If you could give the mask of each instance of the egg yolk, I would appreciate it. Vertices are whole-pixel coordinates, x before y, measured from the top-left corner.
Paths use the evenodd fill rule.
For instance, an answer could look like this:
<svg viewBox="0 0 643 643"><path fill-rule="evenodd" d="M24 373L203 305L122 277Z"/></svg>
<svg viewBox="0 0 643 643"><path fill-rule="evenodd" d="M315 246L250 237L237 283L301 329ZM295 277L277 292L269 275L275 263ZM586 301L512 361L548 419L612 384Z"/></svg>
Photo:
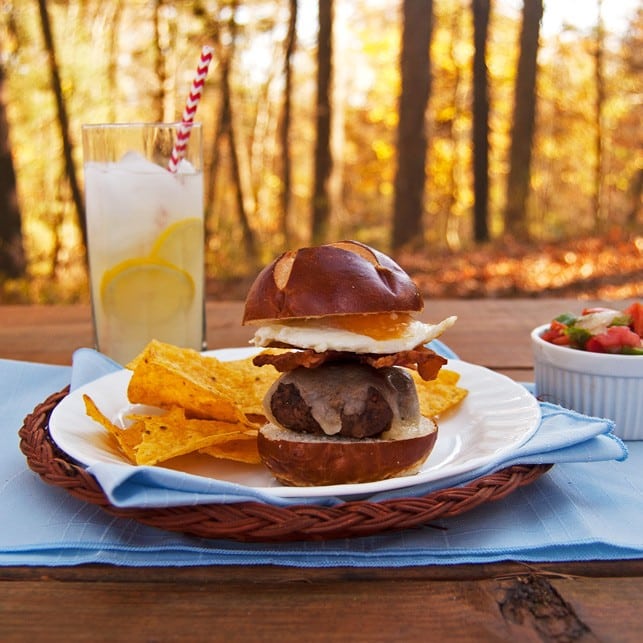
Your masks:
<svg viewBox="0 0 643 643"><path fill-rule="evenodd" d="M290 322L297 325L319 326L335 328L370 337L376 340L384 340L402 337L406 334L406 330L413 319L410 314L398 313L373 313L369 314L327 316L322 319L308 319L302 324L303 320Z"/></svg>

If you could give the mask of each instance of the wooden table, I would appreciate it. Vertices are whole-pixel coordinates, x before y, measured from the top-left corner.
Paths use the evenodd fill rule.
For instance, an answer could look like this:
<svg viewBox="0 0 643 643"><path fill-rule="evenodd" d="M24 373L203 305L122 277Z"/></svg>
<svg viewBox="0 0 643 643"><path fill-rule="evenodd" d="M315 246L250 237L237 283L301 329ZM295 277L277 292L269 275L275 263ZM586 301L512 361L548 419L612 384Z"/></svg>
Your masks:
<svg viewBox="0 0 643 643"><path fill-rule="evenodd" d="M595 561L558 564L501 563L497 564L363 569L311 569L271 567L124 568L99 565L72 567L0 567L0 641L208 641L427 641L641 641L643 636L643 559L634 561ZM555 299L428 301L422 318L436 321L451 313L459 316L458 323L443 339L465 360L483 365L522 381L533 379L529 329L566 310L575 310L592 302ZM91 323L89 307L0 306L0 357L56 364L69 364L73 349L91 344ZM211 348L245 345L252 332L240 326L242 302L212 302L208 304L208 343Z"/></svg>

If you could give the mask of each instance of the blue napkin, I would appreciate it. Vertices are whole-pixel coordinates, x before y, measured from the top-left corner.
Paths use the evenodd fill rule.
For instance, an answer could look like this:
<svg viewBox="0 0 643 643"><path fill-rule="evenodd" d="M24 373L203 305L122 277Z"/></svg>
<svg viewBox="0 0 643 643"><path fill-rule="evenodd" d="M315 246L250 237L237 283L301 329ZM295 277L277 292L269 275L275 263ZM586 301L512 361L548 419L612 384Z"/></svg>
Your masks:
<svg viewBox="0 0 643 643"><path fill-rule="evenodd" d="M133 566L258 565L270 564L307 567L357 566L363 567L474 563L514 560L548 562L582 560L634 559L643 557L643 441L628 443L629 457L626 461L562 462L543 477L503 499L482 505L460 516L435 522L432 526L359 538L330 541L274 544L210 540L159 530L132 520L112 517L95 506L75 499L62 488L46 485L29 469L18 445L18 430L24 418L41 401L70 382L71 368L0 359L0 565L66 565L98 563ZM588 439L585 454L577 457L593 457L593 438Z"/></svg>
<svg viewBox="0 0 643 643"><path fill-rule="evenodd" d="M541 406L542 420L539 429L530 440L510 456L464 474L424 484L373 494L368 499L372 501L424 495L434 490L464 484L481 476L514 464L534 464L612 460L621 460L627 458L627 451L622 441L613 434L613 421L588 417L544 402ZM280 498L272 494L262 493L244 485L210 479L160 467L147 466L135 467L110 463L98 463L87 468L98 481L112 504L119 507L155 508L185 505L258 501L283 506L298 504L316 504L332 507L345 501L340 497L306 498ZM72 388L90 382L98 375L104 375L120 367L92 349L82 349L73 355ZM447 357L453 357L453 353L443 344L436 342L431 347Z"/></svg>

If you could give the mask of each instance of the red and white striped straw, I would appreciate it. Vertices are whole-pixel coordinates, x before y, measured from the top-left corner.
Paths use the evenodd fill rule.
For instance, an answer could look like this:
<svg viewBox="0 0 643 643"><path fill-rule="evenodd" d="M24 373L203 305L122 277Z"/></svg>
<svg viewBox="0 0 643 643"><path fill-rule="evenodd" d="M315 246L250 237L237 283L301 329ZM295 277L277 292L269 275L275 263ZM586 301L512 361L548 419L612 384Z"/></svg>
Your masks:
<svg viewBox="0 0 643 643"><path fill-rule="evenodd" d="M213 56L213 49L207 45L202 48L200 59L184 109L173 149L168 164L168 171L175 173L182 158L184 157L191 131L192 126L196 112L202 93L209 66Z"/></svg>

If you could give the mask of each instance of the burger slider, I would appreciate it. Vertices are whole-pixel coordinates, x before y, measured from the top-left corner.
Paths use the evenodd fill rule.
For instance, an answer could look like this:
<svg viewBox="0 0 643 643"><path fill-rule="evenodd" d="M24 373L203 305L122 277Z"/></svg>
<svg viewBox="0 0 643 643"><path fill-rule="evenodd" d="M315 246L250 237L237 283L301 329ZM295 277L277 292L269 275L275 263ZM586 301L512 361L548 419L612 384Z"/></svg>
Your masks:
<svg viewBox="0 0 643 643"><path fill-rule="evenodd" d="M260 458L280 483L289 485L312 486L369 482L417 472L432 450L437 437L437 423L421 415L415 384L407 369L416 369L424 380L434 379L446 360L424 345L455 323L456 317L450 317L437 324L425 324L412 316L424 309L421 294L407 273L387 255L356 241L345 241L286 252L261 271L248 292L242 323L257 327L253 340L256 346L289 349L284 351L261 353L254 358L255 366L272 366L282 373L263 399L268 422L259 432L258 447Z"/></svg>

